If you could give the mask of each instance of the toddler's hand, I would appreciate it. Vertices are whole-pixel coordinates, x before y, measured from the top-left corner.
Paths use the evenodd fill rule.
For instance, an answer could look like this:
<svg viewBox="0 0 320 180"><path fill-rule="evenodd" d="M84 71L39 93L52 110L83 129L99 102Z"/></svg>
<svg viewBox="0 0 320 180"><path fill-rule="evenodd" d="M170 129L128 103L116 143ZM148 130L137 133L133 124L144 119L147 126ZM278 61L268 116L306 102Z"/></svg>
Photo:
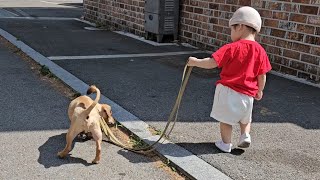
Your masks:
<svg viewBox="0 0 320 180"><path fill-rule="evenodd" d="M198 59L195 57L190 57L189 56L187 65L190 66L195 66L195 63Z"/></svg>
<svg viewBox="0 0 320 180"><path fill-rule="evenodd" d="M258 91L258 92L254 98L259 101L260 100L262 99L263 95L263 91Z"/></svg>

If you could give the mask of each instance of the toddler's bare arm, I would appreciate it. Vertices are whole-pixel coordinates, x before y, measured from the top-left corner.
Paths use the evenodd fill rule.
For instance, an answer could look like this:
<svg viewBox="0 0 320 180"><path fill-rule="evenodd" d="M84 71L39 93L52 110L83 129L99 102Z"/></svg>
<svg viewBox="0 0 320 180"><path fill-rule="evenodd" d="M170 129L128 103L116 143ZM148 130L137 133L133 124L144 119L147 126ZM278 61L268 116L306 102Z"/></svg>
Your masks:
<svg viewBox="0 0 320 180"><path fill-rule="evenodd" d="M206 69L212 69L217 67L217 63L216 62L213 58L209 58L199 59L195 57L189 57L188 62L188 66L194 66Z"/></svg>
<svg viewBox="0 0 320 180"><path fill-rule="evenodd" d="M263 75L258 75L258 92L255 97L256 100L261 100L263 96L263 91L265 86L266 80L266 74L261 74Z"/></svg>
<svg viewBox="0 0 320 180"><path fill-rule="evenodd" d="M266 80L266 74L261 74L263 75L258 75L258 89L259 87L258 91L263 91L265 86Z"/></svg>

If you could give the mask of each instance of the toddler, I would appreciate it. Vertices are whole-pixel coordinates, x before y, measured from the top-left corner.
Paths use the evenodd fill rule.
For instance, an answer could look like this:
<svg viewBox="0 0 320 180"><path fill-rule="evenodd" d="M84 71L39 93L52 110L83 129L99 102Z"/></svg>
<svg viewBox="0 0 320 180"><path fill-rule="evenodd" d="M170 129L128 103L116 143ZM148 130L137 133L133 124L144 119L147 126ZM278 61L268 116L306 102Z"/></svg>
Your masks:
<svg viewBox="0 0 320 180"><path fill-rule="evenodd" d="M194 66L207 69L216 68L222 68L220 75L220 79L217 83L214 98L212 110L210 116L220 122L220 128L221 140L214 144L223 152L231 152L232 144L231 145L232 126L240 123L241 134L238 145L241 148L248 148L251 142L250 130L252 118L253 100L261 100L266 81L266 73L272 69L267 55L263 47L255 41L255 37L261 28L261 18L258 12L253 7L244 6L237 10L229 21L229 26L231 29L231 38L233 42L225 45L211 55L211 57L200 59L193 57L189 57L188 62L188 66Z"/></svg>

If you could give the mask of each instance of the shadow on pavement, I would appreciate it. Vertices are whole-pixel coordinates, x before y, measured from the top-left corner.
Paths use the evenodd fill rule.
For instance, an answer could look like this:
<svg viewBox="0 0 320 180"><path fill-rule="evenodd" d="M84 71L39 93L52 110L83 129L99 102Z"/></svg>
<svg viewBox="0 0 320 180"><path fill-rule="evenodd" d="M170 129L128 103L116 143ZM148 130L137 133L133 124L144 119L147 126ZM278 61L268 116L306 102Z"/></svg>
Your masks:
<svg viewBox="0 0 320 180"><path fill-rule="evenodd" d="M44 166L45 168L58 167L65 164L82 164L86 166L89 166L94 164L89 163L85 160L81 158L73 157L69 155L64 159L61 159L57 157L57 153L62 150L65 146L65 141L66 133L62 133L62 134L50 137L43 145L38 148L40 154L38 160L38 162ZM74 142L73 145L74 147Z"/></svg>
<svg viewBox="0 0 320 180"><path fill-rule="evenodd" d="M204 142L202 143L175 143L178 145L184 148L189 150L190 151L194 154L201 155L210 154L214 154L225 153L221 151L215 146L214 141L213 143L209 142ZM242 150L244 149L234 148L231 152L232 155L236 155L237 156L242 154L246 151Z"/></svg>
<svg viewBox="0 0 320 180"><path fill-rule="evenodd" d="M151 158L150 160L147 156L148 155L142 155L132 152L125 150L119 150L118 153L120 155L127 159L129 162L134 163L150 163Z"/></svg>

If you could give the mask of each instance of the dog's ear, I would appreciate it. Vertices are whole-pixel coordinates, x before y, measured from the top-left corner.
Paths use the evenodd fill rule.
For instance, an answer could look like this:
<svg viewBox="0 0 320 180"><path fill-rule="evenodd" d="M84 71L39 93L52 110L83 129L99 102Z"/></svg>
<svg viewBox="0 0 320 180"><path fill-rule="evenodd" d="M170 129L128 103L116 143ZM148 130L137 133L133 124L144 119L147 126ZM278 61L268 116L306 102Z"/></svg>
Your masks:
<svg viewBox="0 0 320 180"><path fill-rule="evenodd" d="M104 115L105 115L107 116L103 118L105 118L109 121L107 122L113 124L115 123L115 121L112 116L112 113L111 106L110 106L106 104L101 104L102 109L100 110L102 110Z"/></svg>
<svg viewBox="0 0 320 180"><path fill-rule="evenodd" d="M79 103L78 106L84 109L86 109L85 104L83 103Z"/></svg>
<svg viewBox="0 0 320 180"><path fill-rule="evenodd" d="M103 111L103 113L107 116L112 116L112 114L111 107L109 105L105 104L101 104L101 111Z"/></svg>

